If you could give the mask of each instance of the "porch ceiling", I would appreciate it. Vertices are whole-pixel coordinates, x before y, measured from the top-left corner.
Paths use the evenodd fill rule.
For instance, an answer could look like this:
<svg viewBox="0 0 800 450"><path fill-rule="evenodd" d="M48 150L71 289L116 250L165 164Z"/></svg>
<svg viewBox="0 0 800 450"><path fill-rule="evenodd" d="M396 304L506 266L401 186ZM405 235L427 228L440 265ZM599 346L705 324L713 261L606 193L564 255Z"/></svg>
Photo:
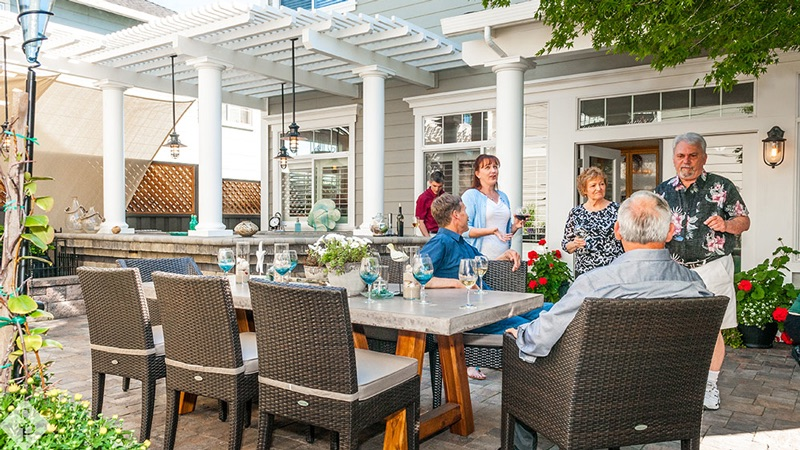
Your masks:
<svg viewBox="0 0 800 450"><path fill-rule="evenodd" d="M291 84L291 39L296 37L296 79L298 92L314 90L357 98L361 79L351 71L361 66L376 65L389 69L397 78L423 86L435 86L435 71L464 65L459 45L399 18L346 13L331 13L231 3L220 3L157 20L104 36L77 32L73 29L53 24L48 28L49 40L44 43L40 56L43 69L63 72L99 80L105 79L156 91L170 92L170 55L177 54L175 70L176 93L197 97L198 73L187 61L197 57L209 57L225 65L222 75L223 102L263 109L263 99L280 94L281 83ZM21 45L21 34L13 14L7 13L0 16L0 31L11 37L9 47ZM12 62L24 63L20 51L9 51Z"/></svg>

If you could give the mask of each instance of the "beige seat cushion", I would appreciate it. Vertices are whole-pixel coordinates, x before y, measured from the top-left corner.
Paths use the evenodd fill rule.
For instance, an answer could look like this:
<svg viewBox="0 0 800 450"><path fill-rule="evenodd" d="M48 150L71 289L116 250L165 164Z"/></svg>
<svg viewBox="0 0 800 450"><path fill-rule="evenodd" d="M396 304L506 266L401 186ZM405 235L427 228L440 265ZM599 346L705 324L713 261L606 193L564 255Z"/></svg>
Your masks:
<svg viewBox="0 0 800 450"><path fill-rule="evenodd" d="M157 355L161 356L165 356L164 343L164 338L163 329L162 325L152 326L153 339Z"/></svg>
<svg viewBox="0 0 800 450"><path fill-rule="evenodd" d="M359 386L358 399L363 400L367 399L414 377L417 373L417 360L410 358L382 353L361 349L355 349L358 387Z"/></svg>
<svg viewBox="0 0 800 450"><path fill-rule="evenodd" d="M239 334L245 371L244 374L252 374L258 372L258 358L256 342L256 336L255 332L245 332Z"/></svg>
<svg viewBox="0 0 800 450"><path fill-rule="evenodd" d="M489 334L467 333L463 334L464 345L483 347L496 347L503 348L503 334Z"/></svg>

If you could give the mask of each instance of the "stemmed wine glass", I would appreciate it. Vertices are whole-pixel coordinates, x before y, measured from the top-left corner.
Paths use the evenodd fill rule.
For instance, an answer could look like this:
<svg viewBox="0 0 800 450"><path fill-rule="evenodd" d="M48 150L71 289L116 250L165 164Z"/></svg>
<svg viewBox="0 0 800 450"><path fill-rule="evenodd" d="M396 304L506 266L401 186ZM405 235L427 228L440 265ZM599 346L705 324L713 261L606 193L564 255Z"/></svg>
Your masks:
<svg viewBox="0 0 800 450"><path fill-rule="evenodd" d="M469 259L461 259L459 266L459 281L467 288L467 303L459 307L463 309L472 309L477 307L470 302L470 292L473 286L476 284L478 277L476 269L476 261L473 257Z"/></svg>
<svg viewBox="0 0 800 450"><path fill-rule="evenodd" d="M290 278L293 271L296 267L298 263L298 259L297 252L294 250L289 250L284 253L288 253L290 261L290 266L289 273L288 271Z"/></svg>
<svg viewBox="0 0 800 450"><path fill-rule="evenodd" d="M482 255L474 257L475 263L475 272L477 273L479 280L479 294L477 295L484 296L484 285L482 279L488 269L488 258Z"/></svg>
<svg viewBox="0 0 800 450"><path fill-rule="evenodd" d="M574 232L576 238L582 239L585 241L588 236L588 231L584 228L582 224L576 224L576 227ZM585 250L586 243L584 246L577 249L578 252L581 253Z"/></svg>
<svg viewBox="0 0 800 450"><path fill-rule="evenodd" d="M275 254L273 267L276 272L283 277L291 270L291 260L288 251Z"/></svg>
<svg viewBox="0 0 800 450"><path fill-rule="evenodd" d="M367 256L361 259L360 273L361 278L368 286L368 299L365 303L373 303L372 294L372 285L379 278L380 264L380 260L373 256Z"/></svg>
<svg viewBox="0 0 800 450"><path fill-rule="evenodd" d="M421 284L420 299L420 304L433 304L426 300L425 284L433 277L434 268L431 259L429 255L416 253L412 265L412 273L415 279Z"/></svg>
<svg viewBox="0 0 800 450"><path fill-rule="evenodd" d="M412 228L413 226L415 237L417 234L417 233L419 225L420 222L418 217L414 216L412 222Z"/></svg>
<svg viewBox="0 0 800 450"><path fill-rule="evenodd" d="M235 257L233 249L229 248L221 248L218 252L217 258L220 269L224 271L225 275L234 267L235 263Z"/></svg>

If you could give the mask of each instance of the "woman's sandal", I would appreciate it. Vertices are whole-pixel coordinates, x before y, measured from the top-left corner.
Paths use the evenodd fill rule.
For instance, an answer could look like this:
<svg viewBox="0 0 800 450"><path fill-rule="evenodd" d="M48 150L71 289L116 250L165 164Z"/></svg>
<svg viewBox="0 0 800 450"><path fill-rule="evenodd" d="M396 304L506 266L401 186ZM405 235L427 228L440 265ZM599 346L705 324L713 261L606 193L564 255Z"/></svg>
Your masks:
<svg viewBox="0 0 800 450"><path fill-rule="evenodd" d="M482 372L481 372L479 367L475 366L477 367L468 367L467 370L467 374L469 378L476 380L484 380L486 379L486 375Z"/></svg>

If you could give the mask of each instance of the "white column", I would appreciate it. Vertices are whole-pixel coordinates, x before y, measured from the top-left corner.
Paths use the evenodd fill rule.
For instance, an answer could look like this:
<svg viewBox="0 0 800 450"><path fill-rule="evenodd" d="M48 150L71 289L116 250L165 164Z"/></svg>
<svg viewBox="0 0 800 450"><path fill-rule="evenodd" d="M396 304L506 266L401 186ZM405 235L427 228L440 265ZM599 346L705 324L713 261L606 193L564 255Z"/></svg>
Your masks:
<svg viewBox="0 0 800 450"><path fill-rule="evenodd" d="M198 224L195 231L189 231L189 235L196 236L225 236L232 235L232 230L226 230L222 220L222 177L221 148L222 144L221 113L221 76L224 65L208 57L201 57L187 61L188 65L194 66L198 72L199 151L198 188Z"/></svg>
<svg viewBox="0 0 800 450"><path fill-rule="evenodd" d="M362 99L363 105L363 183L362 224L356 234L371 234L369 227L370 220L379 212L384 212L384 138L385 116L385 79L394 74L390 70L375 65L362 67L352 71L363 79Z"/></svg>
<svg viewBox="0 0 800 450"><path fill-rule="evenodd" d="M125 173L124 138L124 93L128 86L105 80L97 82L96 86L101 88L103 97L103 213L105 220L97 233L104 234L111 234L118 228L117 233L126 234L134 233L134 229L129 227L126 220Z"/></svg>
<svg viewBox="0 0 800 450"><path fill-rule="evenodd" d="M513 214L516 208L522 206L523 148L524 128L523 130L524 104L523 78L524 72L532 66L523 57L511 57L487 63L496 74L496 155L499 159L501 164L501 188L508 196ZM522 240L521 232L515 235L511 247L522 254Z"/></svg>

